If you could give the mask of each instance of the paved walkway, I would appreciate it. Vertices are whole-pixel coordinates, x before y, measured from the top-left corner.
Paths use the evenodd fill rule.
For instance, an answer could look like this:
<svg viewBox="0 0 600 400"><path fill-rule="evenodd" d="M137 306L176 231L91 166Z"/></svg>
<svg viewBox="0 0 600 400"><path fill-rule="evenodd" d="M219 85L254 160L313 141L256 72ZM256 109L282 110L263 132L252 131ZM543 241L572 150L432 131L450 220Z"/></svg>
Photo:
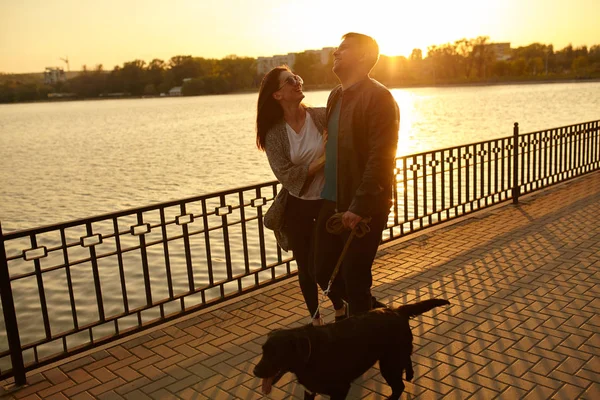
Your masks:
<svg viewBox="0 0 600 400"><path fill-rule="evenodd" d="M596 173L525 198L518 207L507 205L477 214L452 225L382 247L374 267L374 292L379 299L395 305L435 296L449 299L453 306L425 314L411 322L415 336L414 383L408 383L403 399L600 399L600 173ZM15 392L3 392L6 399L234 399L261 399L260 382L250 374L258 359L264 335L274 328L289 327L308 322L297 282L293 279L214 309L199 313L29 374L27 386ZM381 399L391 392L374 367L354 384L349 399ZM302 398L303 390L288 373L269 397L273 399Z"/></svg>

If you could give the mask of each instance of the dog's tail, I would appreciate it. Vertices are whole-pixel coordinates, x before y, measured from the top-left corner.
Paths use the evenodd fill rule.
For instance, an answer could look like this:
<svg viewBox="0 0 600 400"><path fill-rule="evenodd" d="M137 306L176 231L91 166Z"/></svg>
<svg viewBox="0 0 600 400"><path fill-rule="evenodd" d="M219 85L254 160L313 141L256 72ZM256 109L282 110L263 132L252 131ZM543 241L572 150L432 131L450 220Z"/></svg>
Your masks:
<svg viewBox="0 0 600 400"><path fill-rule="evenodd" d="M431 299L423 301L398 307L395 311L400 314L405 315L409 317L414 317L422 314L436 307L450 304L450 302L444 299Z"/></svg>

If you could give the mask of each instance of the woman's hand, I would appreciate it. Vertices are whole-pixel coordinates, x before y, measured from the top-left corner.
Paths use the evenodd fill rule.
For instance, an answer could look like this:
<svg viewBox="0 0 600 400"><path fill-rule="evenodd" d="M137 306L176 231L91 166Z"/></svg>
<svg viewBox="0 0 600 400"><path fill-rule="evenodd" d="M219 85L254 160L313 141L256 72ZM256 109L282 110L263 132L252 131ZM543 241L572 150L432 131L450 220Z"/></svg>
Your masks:
<svg viewBox="0 0 600 400"><path fill-rule="evenodd" d="M325 154L323 154L323 155L309 164L308 173L309 177L315 175L318 171L324 168L325 162Z"/></svg>

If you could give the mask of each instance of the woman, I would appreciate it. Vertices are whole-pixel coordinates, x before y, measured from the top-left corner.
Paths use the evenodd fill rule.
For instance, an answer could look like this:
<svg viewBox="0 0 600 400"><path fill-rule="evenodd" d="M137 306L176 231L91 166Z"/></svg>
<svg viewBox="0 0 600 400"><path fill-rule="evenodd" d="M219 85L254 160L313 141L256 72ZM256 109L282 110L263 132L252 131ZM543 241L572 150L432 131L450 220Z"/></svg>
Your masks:
<svg viewBox="0 0 600 400"><path fill-rule="evenodd" d="M278 244L286 251L291 248L296 259L300 287L308 309L313 318L312 325L322 325L323 321L318 311L318 289L313 273L313 260L312 250L314 225L322 203L320 196L324 183L324 174L323 170L325 157L323 134L326 121L325 108L309 108L301 103L304 97L302 90L303 81L286 66L281 66L273 69L264 76L259 93L257 112L257 147L266 152L271 168L283 187L265 216L265 227L274 230ZM336 311L336 320L343 319L346 314L346 306L340 297L329 295Z"/></svg>

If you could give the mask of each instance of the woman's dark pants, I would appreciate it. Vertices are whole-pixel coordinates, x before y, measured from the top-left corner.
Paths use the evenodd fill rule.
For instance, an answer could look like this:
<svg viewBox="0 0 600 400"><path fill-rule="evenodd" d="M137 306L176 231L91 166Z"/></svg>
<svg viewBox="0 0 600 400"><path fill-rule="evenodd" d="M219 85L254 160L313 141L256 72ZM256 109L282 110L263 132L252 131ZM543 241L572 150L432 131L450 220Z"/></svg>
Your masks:
<svg viewBox="0 0 600 400"><path fill-rule="evenodd" d="M316 221L324 200L303 200L290 195L287 201L285 216L285 228L289 238L290 247L293 252L298 268L298 275L300 288L311 316L315 316L319 303L319 290L316 282L314 262L314 245ZM329 296L336 310L344 306L340 294Z"/></svg>

